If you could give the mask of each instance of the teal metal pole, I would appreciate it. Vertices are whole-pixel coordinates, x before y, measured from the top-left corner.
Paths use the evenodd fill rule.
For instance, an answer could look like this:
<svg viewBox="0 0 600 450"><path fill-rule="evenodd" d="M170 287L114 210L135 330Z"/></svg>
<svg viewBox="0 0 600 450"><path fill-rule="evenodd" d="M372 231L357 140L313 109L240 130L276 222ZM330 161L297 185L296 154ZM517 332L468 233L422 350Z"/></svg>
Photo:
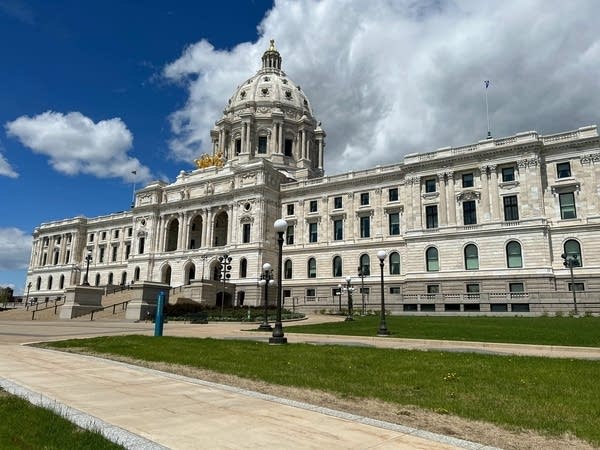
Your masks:
<svg viewBox="0 0 600 450"><path fill-rule="evenodd" d="M155 323L154 336L163 336L163 319L164 299L165 295L163 291L161 291L158 296L157 301L157 306L156 310Z"/></svg>

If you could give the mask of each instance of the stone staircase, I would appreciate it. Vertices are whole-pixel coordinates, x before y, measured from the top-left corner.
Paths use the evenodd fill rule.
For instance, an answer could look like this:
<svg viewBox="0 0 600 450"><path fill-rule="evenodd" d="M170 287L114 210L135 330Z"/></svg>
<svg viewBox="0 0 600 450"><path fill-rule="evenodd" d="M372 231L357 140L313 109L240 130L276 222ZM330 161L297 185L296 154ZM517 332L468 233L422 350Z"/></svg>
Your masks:
<svg viewBox="0 0 600 450"><path fill-rule="evenodd" d="M59 303L55 313L55 306L53 305L47 307L41 303L36 310L35 306L29 308L29 310L22 306L16 308L3 311L0 311L0 320L21 321L33 320L50 321L59 320L60 306L63 303Z"/></svg>

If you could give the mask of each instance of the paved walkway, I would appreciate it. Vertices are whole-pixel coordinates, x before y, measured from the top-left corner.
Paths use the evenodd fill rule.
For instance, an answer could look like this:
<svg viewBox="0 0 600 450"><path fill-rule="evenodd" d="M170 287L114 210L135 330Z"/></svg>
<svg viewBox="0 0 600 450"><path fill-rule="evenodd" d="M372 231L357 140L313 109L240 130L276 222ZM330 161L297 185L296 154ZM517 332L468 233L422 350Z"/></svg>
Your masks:
<svg viewBox="0 0 600 450"><path fill-rule="evenodd" d="M229 449L250 448L309 449L313 448L376 449L416 449L485 448L481 445L413 429L239 389L102 359L41 349L19 345L28 342L100 335L129 334L153 334L153 324L111 322L0 322L0 386L34 401L49 406L82 425L102 430L107 435L131 448L208 448ZM402 348L443 348L447 350L526 354L542 354L547 356L600 358L600 349L589 349L446 342L387 338L367 338L297 334L287 333L288 342L337 343ZM217 324L197 325L170 323L165 325L164 335L268 340L266 334L245 331L253 326L236 324Z"/></svg>

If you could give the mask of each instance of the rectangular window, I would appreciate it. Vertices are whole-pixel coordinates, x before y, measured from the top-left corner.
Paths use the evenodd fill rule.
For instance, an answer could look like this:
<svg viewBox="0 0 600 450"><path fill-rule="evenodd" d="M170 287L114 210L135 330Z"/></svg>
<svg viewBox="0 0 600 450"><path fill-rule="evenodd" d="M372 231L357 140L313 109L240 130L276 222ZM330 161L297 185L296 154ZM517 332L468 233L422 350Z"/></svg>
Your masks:
<svg viewBox="0 0 600 450"><path fill-rule="evenodd" d="M134 228L130 227L128 229L128 237L131 237L132 235L133 229Z"/></svg>
<svg viewBox="0 0 600 450"><path fill-rule="evenodd" d="M399 213L391 213L388 215L389 223L389 234L392 235L399 235L400 233L400 226Z"/></svg>
<svg viewBox="0 0 600 450"><path fill-rule="evenodd" d="M111 262L115 262L117 260L118 246L113 246L112 249Z"/></svg>
<svg viewBox="0 0 600 450"><path fill-rule="evenodd" d="M287 204L287 215L289 216L293 216L294 214L294 204Z"/></svg>
<svg viewBox="0 0 600 450"><path fill-rule="evenodd" d="M511 282L513 283L509 283L509 292L512 293L522 293L525 291L524 288L524 284L521 282Z"/></svg>
<svg viewBox="0 0 600 450"><path fill-rule="evenodd" d="M472 187L474 186L474 182L473 173L464 173L466 174L462 174L462 187L465 188Z"/></svg>
<svg viewBox="0 0 600 450"><path fill-rule="evenodd" d="M342 198L341 196L334 198L334 209L340 209L343 207L343 203Z"/></svg>
<svg viewBox="0 0 600 450"><path fill-rule="evenodd" d="M438 222L437 205L428 205L430 206L426 206L426 228L430 229L439 227L438 226Z"/></svg>
<svg viewBox="0 0 600 450"><path fill-rule="evenodd" d="M514 167L504 167L506 168L502 168L501 172L502 176L502 180L503 182L507 182L514 181L515 179Z"/></svg>
<svg viewBox="0 0 600 450"><path fill-rule="evenodd" d="M104 262L104 257L105 249L104 247L100 247L99 252L99 262L102 263Z"/></svg>
<svg viewBox="0 0 600 450"><path fill-rule="evenodd" d="M557 178L564 178L571 177L571 171L570 164L569 162L565 162L563 163L558 163L557 166Z"/></svg>
<svg viewBox="0 0 600 450"><path fill-rule="evenodd" d="M468 201L463 201L463 215L464 225L471 225L477 223L476 208L476 204L474 200Z"/></svg>
<svg viewBox="0 0 600 450"><path fill-rule="evenodd" d="M294 226L292 225L288 225L286 232L286 244L289 245L293 245L294 243Z"/></svg>
<svg viewBox="0 0 600 450"><path fill-rule="evenodd" d="M370 216L363 216L361 217L360 218L360 237L363 238L369 238L370 236Z"/></svg>
<svg viewBox="0 0 600 450"><path fill-rule="evenodd" d="M437 294L440 292L440 288L438 284L428 284L427 287L427 293L430 294Z"/></svg>
<svg viewBox="0 0 600 450"><path fill-rule="evenodd" d="M242 243L249 243L250 241L250 233L251 231L250 224L246 223L244 224L243 225L243 230Z"/></svg>
<svg viewBox="0 0 600 450"><path fill-rule="evenodd" d="M70 250L68 250L66 251L65 264L69 264L70 262Z"/></svg>
<svg viewBox="0 0 600 450"><path fill-rule="evenodd" d="M59 245L60 245L61 241L61 236L57 236L55 239L56 244Z"/></svg>
<svg viewBox="0 0 600 450"><path fill-rule="evenodd" d="M259 136L258 139L258 153L261 154L266 154L267 152L267 137L265 136Z"/></svg>
<svg viewBox="0 0 600 450"><path fill-rule="evenodd" d="M477 283L470 283L466 285L466 292L469 293L479 293L480 291L480 285Z"/></svg>
<svg viewBox="0 0 600 450"><path fill-rule="evenodd" d="M106 232L102 232L101 235L101 240L106 240Z"/></svg>
<svg viewBox="0 0 600 450"><path fill-rule="evenodd" d="M125 250L125 259L128 259L130 255L131 249L131 245L129 244L127 244Z"/></svg>
<svg viewBox="0 0 600 450"><path fill-rule="evenodd" d="M94 233L91 233L89 236L89 242L93 242L94 240Z"/></svg>
<svg viewBox="0 0 600 450"><path fill-rule="evenodd" d="M585 291L585 287L583 282L576 282L574 283L575 291ZM568 285L568 290L571 291L573 290L573 284L569 282Z"/></svg>
<svg viewBox="0 0 600 450"><path fill-rule="evenodd" d="M313 288L309 288L307 289L306 290L306 297L315 297L316 295L316 290Z"/></svg>
<svg viewBox="0 0 600 450"><path fill-rule="evenodd" d="M401 289L400 287L394 286L389 288L389 293L392 294L399 294L401 293Z"/></svg>
<svg viewBox="0 0 600 450"><path fill-rule="evenodd" d="M571 219L576 218L576 209L573 191L568 193L563 193L559 194L559 201L560 205L561 219Z"/></svg>
<svg viewBox="0 0 600 450"><path fill-rule="evenodd" d="M291 139L285 139L284 144L284 155L288 157L292 157L293 155L293 140Z"/></svg>
<svg viewBox="0 0 600 450"><path fill-rule="evenodd" d="M398 201L399 196L398 195L398 188L390 188L388 191L388 201L392 202L397 201Z"/></svg>
<svg viewBox="0 0 600 450"><path fill-rule="evenodd" d="M72 241L72 236L71 234L67 234L67 244L70 244Z"/></svg>
<svg viewBox="0 0 600 450"><path fill-rule="evenodd" d="M284 298L288 298L291 297L291 290L287 289L284 289L283 292L283 296Z"/></svg>
<svg viewBox="0 0 600 450"><path fill-rule="evenodd" d="M114 230L114 238L117 239L119 238L119 230L117 229L118 230Z"/></svg>
<svg viewBox="0 0 600 450"><path fill-rule="evenodd" d="M432 178L433 179L429 179L425 180L425 192L427 193L431 193L436 192L436 180Z"/></svg>
<svg viewBox="0 0 600 450"><path fill-rule="evenodd" d="M318 208L318 205L317 200L311 200L309 204L309 212L314 213L312 212L317 212Z"/></svg>
<svg viewBox="0 0 600 450"><path fill-rule="evenodd" d="M318 239L318 234L317 227L319 225L315 222L311 223L309 223L309 242L312 243L316 243Z"/></svg>
<svg viewBox="0 0 600 450"><path fill-rule="evenodd" d="M369 193L361 193L360 196L360 205L363 206L369 205Z"/></svg>
<svg viewBox="0 0 600 450"><path fill-rule="evenodd" d="M518 200L516 195L510 196L503 196L504 212L504 217L505 221L512 221L519 220Z"/></svg>
<svg viewBox="0 0 600 450"><path fill-rule="evenodd" d="M235 142L235 154L238 155L241 153L241 139L236 139Z"/></svg>
<svg viewBox="0 0 600 450"><path fill-rule="evenodd" d="M336 219L338 220L334 220L334 240L339 241L339 240L343 240L343 220L341 219Z"/></svg>

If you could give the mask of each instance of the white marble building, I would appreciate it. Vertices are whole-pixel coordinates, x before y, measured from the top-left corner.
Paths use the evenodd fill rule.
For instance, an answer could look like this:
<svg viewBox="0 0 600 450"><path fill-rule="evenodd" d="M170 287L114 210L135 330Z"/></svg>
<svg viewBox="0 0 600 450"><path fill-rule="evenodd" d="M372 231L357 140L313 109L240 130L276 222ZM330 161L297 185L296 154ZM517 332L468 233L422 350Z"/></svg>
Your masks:
<svg viewBox="0 0 600 450"><path fill-rule="evenodd" d="M574 269L576 289L588 291L600 290L600 141L595 125L545 137L531 131L500 139L488 139L465 146L409 155L396 164L324 177L323 158L325 133L315 118L304 92L281 70L281 56L272 44L262 57L263 67L236 90L211 133L213 155L196 161L198 169L180 173L174 183L155 182L136 192L134 208L127 212L92 218L79 217L43 224L36 229L27 280L32 298L59 297L65 288L82 282L86 253L91 252L90 285L116 285L147 280L165 282L174 287L213 277L217 257L227 252L233 258L231 282L236 293L232 301L258 305L257 282L264 262L276 263L276 238L272 223L282 216L289 224L283 251L284 296L303 301L331 297L348 274L356 280L359 266L363 270L366 297L378 298L380 270L377 250L387 251L384 270L387 296L406 303L417 294L467 294L476 299L486 293L566 291L570 288L569 270L563 266L561 254L576 255L581 263Z"/></svg>

